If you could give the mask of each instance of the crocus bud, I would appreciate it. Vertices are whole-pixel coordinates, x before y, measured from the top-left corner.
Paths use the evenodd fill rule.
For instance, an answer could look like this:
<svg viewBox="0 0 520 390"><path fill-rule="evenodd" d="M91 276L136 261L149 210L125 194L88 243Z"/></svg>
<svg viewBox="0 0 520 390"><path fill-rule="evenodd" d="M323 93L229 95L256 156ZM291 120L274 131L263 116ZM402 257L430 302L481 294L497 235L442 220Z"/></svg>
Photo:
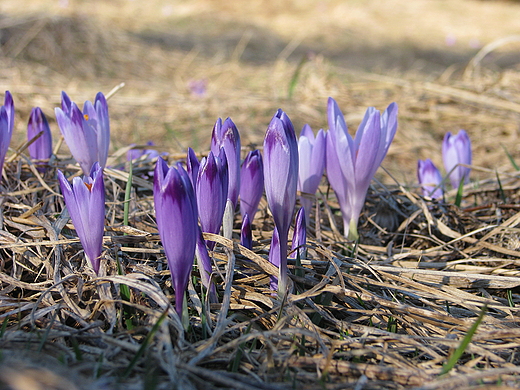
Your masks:
<svg viewBox="0 0 520 390"><path fill-rule="evenodd" d="M157 150L153 149L130 149L127 153L127 161L131 161L139 159L144 156L145 156L146 159L150 160L158 157L160 154ZM151 141L149 141L145 144L149 146L154 146L154 143ZM135 147L135 144L131 145Z"/></svg>
<svg viewBox="0 0 520 390"><path fill-rule="evenodd" d="M357 226L359 218L371 180L386 155L397 129L397 107L395 103L390 104L382 115L373 107L368 108L364 118L357 131L354 140L349 134L343 115L334 99L329 98L328 105L328 111L329 131L326 136L326 164L327 176L332 187L336 194L344 222L344 235L353 241L358 238Z"/></svg>
<svg viewBox="0 0 520 390"><path fill-rule="evenodd" d="M186 173L180 164L169 168L165 161L159 156L154 173L154 203L158 230L168 263L175 292L176 310L180 318L182 318L184 296L193 264L197 239L199 232L196 204L193 188Z"/></svg>
<svg viewBox="0 0 520 390"><path fill-rule="evenodd" d="M291 250L294 251L291 257L293 258L297 258L298 254L300 259L306 258L306 247L305 249L307 235L305 215L306 214L303 207L298 210L296 217L296 220L293 237Z"/></svg>
<svg viewBox="0 0 520 390"><path fill-rule="evenodd" d="M66 93L62 91L62 108L55 108L56 119L61 132L73 156L79 164L85 174L87 175L95 161L99 162L100 166L104 169L107 159L110 140L110 132L108 108L107 102L104 96L101 92L98 93L93 104L89 101L84 102L83 113L76 104L72 102Z"/></svg>
<svg viewBox="0 0 520 390"><path fill-rule="evenodd" d="M449 132L445 135L442 146L442 152L445 169L449 176L453 188L458 188L462 180L466 184L469 180L470 168L460 164L471 165L472 161L472 157L471 142L468 135L465 130L460 130L458 134L454 136Z"/></svg>
<svg viewBox="0 0 520 390"><path fill-rule="evenodd" d="M197 203L202 231L211 233L218 234L221 226L227 200L228 182L228 169L226 155L223 148L221 148L218 157L210 151L209 155L201 160L197 178L196 191ZM215 244L214 242L208 240L207 245L212 250Z"/></svg>
<svg viewBox="0 0 520 390"><path fill-rule="evenodd" d="M194 189L196 189L196 186L200 163L194 151L191 147L188 148L186 164L187 168L187 171L191 181Z"/></svg>
<svg viewBox="0 0 520 390"><path fill-rule="evenodd" d="M241 245L251 250L252 248L252 237L251 224L249 220L248 214L246 213L243 218L243 220L241 228L241 232L240 241Z"/></svg>
<svg viewBox="0 0 520 390"><path fill-rule="evenodd" d="M27 134L28 142L39 135L37 139L28 146L29 153L32 160L36 162L47 162L50 158L52 154L52 138L50 128L47 120L41 109L38 106L32 109L29 119L27 130Z"/></svg>
<svg viewBox="0 0 520 390"><path fill-rule="evenodd" d="M283 252L281 252L280 237L277 229L275 225L273 232L269 254L269 262L281 269L281 260L287 262L287 253L283 257ZM279 278L275 277L276 276L271 276L270 281L270 286L271 290L277 290L281 291L281 287L278 282Z"/></svg>
<svg viewBox="0 0 520 390"><path fill-rule="evenodd" d="M228 193L227 197L232 201L234 207L236 206L240 188L240 155L241 149L240 136L237 128L231 119L227 118L222 125L220 117L216 122L212 132L211 149L214 155L219 155L220 148L224 148L228 165Z"/></svg>
<svg viewBox="0 0 520 390"><path fill-rule="evenodd" d="M309 214L312 207L312 199L308 196L314 196L319 185L325 168L325 134L321 128L315 138L314 134L310 126L306 124L302 129L298 143L299 166L298 181L298 190L305 194L300 197L300 201L306 213L305 220L309 222Z"/></svg>
<svg viewBox="0 0 520 390"><path fill-rule="evenodd" d="M0 107L0 178L5 158L11 139L13 131L14 125L14 105L12 96L10 92L6 91L4 99L4 105Z"/></svg>
<svg viewBox="0 0 520 390"><path fill-rule="evenodd" d="M249 152L243 162L241 170L240 203L240 211L243 218L247 213L250 221L252 223L256 214L260 200L264 190L264 178L262 157L259 150L255 150Z"/></svg>
<svg viewBox="0 0 520 390"><path fill-rule="evenodd" d="M282 110L278 110L268 127L264 140L264 175L266 196L279 236L280 258L277 262L280 270L278 290L280 296L285 296L287 285L287 247L288 231L291 223L295 205L298 174L298 147L293 126L288 116Z"/></svg>
<svg viewBox="0 0 520 390"><path fill-rule="evenodd" d="M429 158L425 160L418 160L418 164L417 173L419 184L421 185L423 196L432 198L433 199L440 199L443 197L442 182L442 175L434 164Z"/></svg>
<svg viewBox="0 0 520 390"><path fill-rule="evenodd" d="M73 178L72 187L59 169L58 172L58 178L60 183L60 187L70 216L84 250L86 256L96 274L99 270L104 231L105 211L105 196L103 176L103 171L97 162L92 167L90 175L82 178L78 177Z"/></svg>

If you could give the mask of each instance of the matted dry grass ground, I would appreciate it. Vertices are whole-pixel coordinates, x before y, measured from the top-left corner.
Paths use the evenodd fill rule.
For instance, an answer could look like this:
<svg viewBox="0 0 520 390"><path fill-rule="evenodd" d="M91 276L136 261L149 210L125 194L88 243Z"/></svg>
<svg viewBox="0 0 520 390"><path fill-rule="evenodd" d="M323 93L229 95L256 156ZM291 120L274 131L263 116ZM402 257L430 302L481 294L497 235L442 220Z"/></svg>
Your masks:
<svg viewBox="0 0 520 390"><path fill-rule="evenodd" d="M261 145L266 126L277 107L286 111L298 129L308 122L315 130L326 125L326 97L336 98L354 130L368 105L383 109L394 100L400 105L399 130L393 145L369 195L360 230L362 239L356 254L337 233L339 218L335 201L324 180L318 210L311 224L309 258L293 281L298 292L282 305L270 296L267 276L275 272L266 261L272 224L265 202L257 217L253 253L219 238L216 255L220 303L209 308L201 302L198 279L190 290L190 329L184 333L170 310L147 345L145 339L171 302L171 285L156 233L149 182L135 178L130 217L134 235L124 236L121 227L126 173L107 169L106 277L91 276L65 214L53 169L40 178L22 155L6 165L3 186L3 227L1 234L0 377L3 388L24 389L51 388L234 388L238 389L341 388L518 388L518 285L518 178L501 145L518 161L518 116L520 112L518 38L499 41L517 34L520 6L513 2L455 0L449 1L276 1L225 2L209 0L181 1L23 1L3 0L0 4L1 88L12 91L18 115L12 147L22 144L30 108L40 106L51 119L62 89L79 103L124 82L126 86L110 99L114 167L124 163L120 152L131 142L142 144L151 140L178 159L189 145L204 154L215 118L230 116L239 127L244 145ZM474 168L462 209L446 204L429 204L415 194L416 159L429 157L441 166L440 143L445 132L466 128L473 142ZM474 321L482 305L489 307L482 324L453 373L439 378L441 367ZM55 165L71 174L76 172L64 144ZM482 60L471 62L482 47L493 42L503 42ZM208 89L201 97L188 87L193 80L206 80ZM132 302L123 302L118 290L121 283L131 287ZM303 64L291 98L288 87L302 59ZM116 276L115 258L121 259L127 276ZM141 161L135 173L148 172L154 163ZM56 140L59 132L53 121L52 128Z"/></svg>

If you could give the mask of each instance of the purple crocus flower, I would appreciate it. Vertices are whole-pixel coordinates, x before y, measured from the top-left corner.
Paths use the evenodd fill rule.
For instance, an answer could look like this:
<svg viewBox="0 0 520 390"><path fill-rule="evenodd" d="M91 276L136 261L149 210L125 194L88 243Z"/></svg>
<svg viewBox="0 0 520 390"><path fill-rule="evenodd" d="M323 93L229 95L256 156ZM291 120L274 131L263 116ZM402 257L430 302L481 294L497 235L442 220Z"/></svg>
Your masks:
<svg viewBox="0 0 520 390"><path fill-rule="evenodd" d="M285 295L287 286L287 241L289 228L292 220L296 199L296 193L298 177L298 146L293 126L288 116L282 110L278 110L269 124L264 140L264 175L266 196L279 236L280 260L274 263L280 268L278 291L281 296Z"/></svg>
<svg viewBox="0 0 520 390"><path fill-rule="evenodd" d="M182 318L184 296L193 264L198 233L197 210L193 188L187 174L180 164L169 168L165 161L159 156L154 173L154 201L157 225L161 241L163 245L171 275L175 292L176 310L180 318Z"/></svg>
<svg viewBox="0 0 520 390"><path fill-rule="evenodd" d="M325 166L325 134L321 128L315 138L314 134L310 126L306 124L302 129L298 143L299 164L298 185L298 191L309 195L300 197L300 201L306 213L305 220L309 222L309 216L312 206L312 200L308 196L310 195L314 196L321 180Z"/></svg>
<svg viewBox="0 0 520 390"><path fill-rule="evenodd" d="M27 135L28 141L30 141L41 133L40 137L28 146L29 153L32 160L35 161L45 162L49 160L52 155L52 137L49 125L45 115L39 107L36 107L32 109L29 119L27 130Z"/></svg>
<svg viewBox="0 0 520 390"><path fill-rule="evenodd" d="M102 251L105 215L105 196L103 176L103 170L96 161L92 167L90 175L82 178L78 177L73 178L72 187L59 169L58 172L58 178L66 206L84 250L85 254L96 274L98 273L100 264L100 258Z"/></svg>
<svg viewBox="0 0 520 390"><path fill-rule="evenodd" d="M222 125L222 120L219 118L216 122L212 132L211 145L211 150L214 155L219 155L220 148L224 148L227 160L228 168L228 178L229 182L228 187L228 193L227 197L233 203L233 207L236 207L238 197L240 189L240 155L241 149L240 136L238 130L232 120L228 117Z"/></svg>
<svg viewBox="0 0 520 390"><path fill-rule="evenodd" d="M4 100L4 105L0 107L0 177L1 179L2 170L6 154L10 144L12 136L14 125L14 104L12 96L10 92L6 90Z"/></svg>
<svg viewBox="0 0 520 390"><path fill-rule="evenodd" d="M259 150L249 151L243 163L241 169L240 202L240 211L243 218L247 213L251 224L256 214L260 200L264 190L264 178L262 157Z"/></svg>
<svg viewBox="0 0 520 390"><path fill-rule="evenodd" d="M227 200L228 184L228 169L226 155L222 147L217 158L211 150L208 156L202 159L197 177L196 190L197 203L202 231L211 233L218 234L221 226ZM215 244L214 242L208 240L207 245L212 250Z"/></svg>
<svg viewBox="0 0 520 390"><path fill-rule="evenodd" d="M306 214L305 210L302 206L297 212L291 250L294 251L292 257L297 259L298 253L301 260L306 257L305 252L306 254L305 244L306 246L307 232L305 214Z"/></svg>
<svg viewBox="0 0 520 390"><path fill-rule="evenodd" d="M452 135L450 131L445 135L442 146L442 152L445 169L448 174L453 188L458 188L462 180L467 184L469 180L470 168L460 164L471 165L472 161L472 157L471 142L468 135L465 130L460 130L457 135Z"/></svg>
<svg viewBox="0 0 520 390"><path fill-rule="evenodd" d="M243 220L241 228L241 232L240 241L241 245L251 250L253 245L252 240L252 236L251 225L248 214L246 213L243 218Z"/></svg>
<svg viewBox="0 0 520 390"><path fill-rule="evenodd" d="M433 199L440 199L443 197L442 182L442 175L434 164L429 158L425 160L418 160L418 164L417 173L419 184L421 185L423 196L432 198Z"/></svg>
<svg viewBox="0 0 520 390"><path fill-rule="evenodd" d="M127 161L131 161L136 160L142 157L142 156L146 156L146 159L150 160L158 157L160 154L157 150L153 149L130 149L127 153ZM146 143L147 146L154 146L154 144L151 140ZM135 147L135 144L131 145Z"/></svg>
<svg viewBox="0 0 520 390"><path fill-rule="evenodd" d="M327 176L332 187L336 194L343 215L345 237L354 240L358 239L357 226L358 220L363 206L368 188L373 177L385 156L397 130L397 103L391 103L382 115L373 107L368 108L363 120L358 129L353 140L349 134L343 115L334 99L328 98L328 119L330 131L326 134L326 164Z"/></svg>
<svg viewBox="0 0 520 390"><path fill-rule="evenodd" d="M106 165L110 140L110 132L108 108L107 102L104 96L101 92L98 93L93 104L89 101L84 102L83 113L76 104L72 102L66 93L62 91L62 108L55 108L56 119L61 132L73 156L79 164L85 174L87 174L96 160L102 168Z"/></svg>

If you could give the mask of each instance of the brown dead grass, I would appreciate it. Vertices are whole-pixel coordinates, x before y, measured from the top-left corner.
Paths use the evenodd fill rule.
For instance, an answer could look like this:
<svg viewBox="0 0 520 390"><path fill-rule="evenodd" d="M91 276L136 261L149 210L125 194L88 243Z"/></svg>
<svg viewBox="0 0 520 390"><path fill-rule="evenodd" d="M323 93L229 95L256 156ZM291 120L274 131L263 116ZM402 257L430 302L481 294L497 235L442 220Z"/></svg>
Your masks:
<svg viewBox="0 0 520 390"><path fill-rule="evenodd" d="M166 1L71 2L67 9L39 0L28 0L22 10L18 2L5 0L0 7L1 86L14 94L17 120L13 147L22 143L30 109L38 104L51 118L63 89L78 103L125 81L126 86L109 100L115 168L122 164L125 146L150 140L179 160L188 145L203 153L208 147L211 128L217 117L231 116L240 129L243 145L260 144L270 118L279 106L287 112L298 129L308 122L315 130L326 126L326 97L336 97L354 130L368 105L383 109L392 101L399 102L399 132L369 195L360 228L362 243L355 254L337 232L340 221L335 201L324 181L309 235L310 254L293 280L297 293L281 306L268 289L268 276L276 272L266 260L272 225L265 203L257 216L253 253L217 236L209 237L219 242L215 255L220 303L207 307L196 278L189 291L190 329L184 333L171 308L172 292L154 221L149 181L134 179L130 235L122 235L122 203L127 174L116 169L106 170L108 207L103 276L96 278L87 271L79 243L65 214L54 173L56 168L76 173L64 145L52 169L41 178L23 155L6 164L3 197L3 228L0 232L1 269L0 316L2 322L0 380L15 389L34 389L34 377L52 388L114 388L163 312L168 316L122 385L129 388L232 388L243 389L328 388L379 388L470 389L481 385L505 389L518 386L518 314L506 295L518 306L518 174L512 170L501 144L519 161L518 126L520 79L515 61L515 42L502 45L473 67L468 65L478 50L467 46L472 38L483 45L517 33L518 4L461 0L446 2L378 2L248 2L248 7L233 7L211 0L178 3L174 8ZM431 158L441 167L440 142L445 132L465 128L473 141L474 167L462 209L446 204L429 204L415 194L415 169L417 158ZM474 321L482 305L489 307L485 319L456 369L445 378L438 376L442 365ZM206 96L192 96L188 83L200 79L209 81ZM306 57L292 98L288 99L288 86L301 58ZM124 303L118 291L121 284L130 286L133 300ZM152 161L135 166L137 177L153 168ZM453 32L457 38L456 47L444 47L444 38ZM116 256L124 263L125 276L118 276L114 266ZM132 313L133 330L123 321L124 309ZM499 172L503 193L499 189L495 171ZM51 124L58 139L57 124Z"/></svg>

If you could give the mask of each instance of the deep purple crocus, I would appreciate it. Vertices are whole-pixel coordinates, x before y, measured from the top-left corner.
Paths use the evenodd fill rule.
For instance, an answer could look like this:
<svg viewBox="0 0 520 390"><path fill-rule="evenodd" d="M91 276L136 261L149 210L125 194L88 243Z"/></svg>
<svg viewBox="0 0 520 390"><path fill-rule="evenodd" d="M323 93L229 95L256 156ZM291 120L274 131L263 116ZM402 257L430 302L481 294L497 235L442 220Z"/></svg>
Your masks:
<svg viewBox="0 0 520 390"><path fill-rule="evenodd" d="M73 178L72 187L59 169L58 172L58 178L60 183L60 187L70 216L84 250L85 254L96 274L98 274L103 241L105 216L105 196L103 176L103 170L97 162L92 167L90 175L82 178L78 177Z"/></svg>
<svg viewBox="0 0 520 390"><path fill-rule="evenodd" d="M430 158L425 160L418 160L417 174L419 183L421 185L423 196L432 198L433 199L440 199L443 197L442 180L442 176L440 172L431 160Z"/></svg>
<svg viewBox="0 0 520 390"><path fill-rule="evenodd" d="M379 166L386 155L397 129L397 103L391 103L382 115L373 107L368 108L353 140L349 133L343 115L334 99L328 98L328 120L330 129L326 136L326 168L328 180L336 194L341 210L344 223L344 236L355 241L358 237L357 227L358 221L370 183Z"/></svg>
<svg viewBox="0 0 520 390"><path fill-rule="evenodd" d="M0 177L1 179L2 170L4 163L5 157L7 153L12 136L14 125L14 104L12 96L10 92L6 90L4 100L4 105L0 107Z"/></svg>
<svg viewBox="0 0 520 390"><path fill-rule="evenodd" d="M233 207L236 207L240 189L240 159L241 147L240 136L237 128L231 119L227 118L224 122L219 118L216 122L213 129L211 141L211 150L214 155L218 155L220 151L220 147L224 149L226 155L228 167L228 198L233 203Z"/></svg>
<svg viewBox="0 0 520 390"><path fill-rule="evenodd" d="M264 140L264 174L266 197L279 235L280 261L276 262L280 271L278 283L279 296L285 295L287 287L287 245L288 233L295 207L298 176L298 146L293 126L288 116L282 110L278 110L269 124ZM274 286L275 282L270 284Z"/></svg>
<svg viewBox="0 0 520 390"><path fill-rule="evenodd" d="M165 161L159 156L154 173L154 202L158 231L163 245L171 275L175 292L176 310L182 320L184 296L193 264L198 233L197 210L194 192L188 176L180 164L169 168Z"/></svg>
<svg viewBox="0 0 520 390"><path fill-rule="evenodd" d="M100 166L104 169L107 159L110 140L110 132L108 108L107 102L104 96L101 92L98 93L93 104L89 101L84 102L83 113L76 104L72 102L66 93L62 91L62 108L55 108L56 119L61 132L73 156L79 164L85 174L87 175L95 161L99 162Z"/></svg>
<svg viewBox="0 0 520 390"><path fill-rule="evenodd" d="M240 241L241 245L251 250L253 245L252 238L251 224L249 218L248 214L246 213L243 218L241 229Z"/></svg>
<svg viewBox="0 0 520 390"><path fill-rule="evenodd" d="M298 142L299 163L298 186L298 190L303 193L299 199L306 213L305 220L309 222L309 215L312 208L312 198L316 192L321 180L325 166L325 134L322 129L318 130L316 138L310 126L306 124L302 129Z"/></svg>
<svg viewBox="0 0 520 390"><path fill-rule="evenodd" d="M226 156L223 148L221 148L218 157L210 151L209 155L201 160L197 177L196 190L197 203L202 231L211 233L218 234L221 226L227 200L228 184L228 168ZM210 250L214 248L215 243L209 240L207 244Z"/></svg>
<svg viewBox="0 0 520 390"><path fill-rule="evenodd" d="M299 256L300 259L306 259L306 248L307 232L305 216L306 213L303 207L298 210L296 216L296 220L295 224L293 237L291 250L294 251L292 255L293 258L297 258Z"/></svg>
<svg viewBox="0 0 520 390"><path fill-rule="evenodd" d="M27 135L28 141L30 141L41 133L38 139L37 139L28 146L29 153L32 160L36 162L44 163L48 161L52 155L52 137L49 125L45 115L39 107L36 107L32 109L29 119L27 130Z"/></svg>
<svg viewBox="0 0 520 390"><path fill-rule="evenodd" d="M466 131L460 130L456 136L449 132L445 135L442 145L442 152L445 169L449 176L453 188L458 188L461 181L468 184L469 180L470 168L462 165L471 165L472 161L472 157L471 142Z"/></svg>
<svg viewBox="0 0 520 390"><path fill-rule="evenodd" d="M262 157L259 150L253 150L248 153L242 164L241 171L240 200L240 211L243 218L247 213L250 221L252 223L257 212L259 203L263 194L264 188L264 178Z"/></svg>

